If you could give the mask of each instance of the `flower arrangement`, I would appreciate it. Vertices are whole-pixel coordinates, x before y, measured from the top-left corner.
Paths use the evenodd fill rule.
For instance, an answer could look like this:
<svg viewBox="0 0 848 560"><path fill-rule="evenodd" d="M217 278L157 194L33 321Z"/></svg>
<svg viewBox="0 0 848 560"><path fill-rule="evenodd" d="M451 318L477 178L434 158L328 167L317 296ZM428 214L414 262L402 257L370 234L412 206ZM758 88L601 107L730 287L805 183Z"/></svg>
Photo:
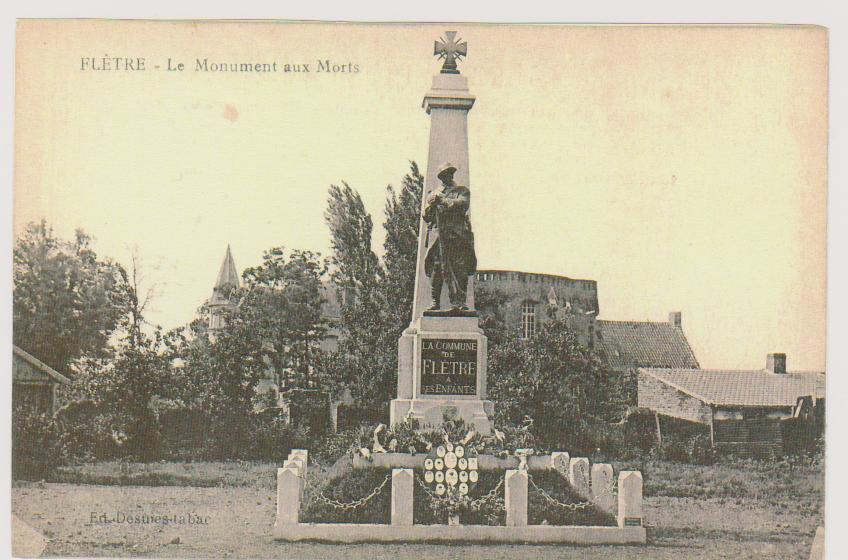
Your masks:
<svg viewBox="0 0 848 560"><path fill-rule="evenodd" d="M529 429L533 421L526 416L524 422L518 426L507 426L502 430L494 429L492 435L484 436L475 431L473 427L467 427L461 419L446 422L439 430L421 430L417 421L411 419L388 428L385 424L379 424L369 436L360 437L358 453L367 458L373 453L395 452L415 454L428 453L447 438L451 441L460 442L470 451L477 454L490 454L500 457L525 454L530 455L544 452L538 448L535 438Z"/></svg>

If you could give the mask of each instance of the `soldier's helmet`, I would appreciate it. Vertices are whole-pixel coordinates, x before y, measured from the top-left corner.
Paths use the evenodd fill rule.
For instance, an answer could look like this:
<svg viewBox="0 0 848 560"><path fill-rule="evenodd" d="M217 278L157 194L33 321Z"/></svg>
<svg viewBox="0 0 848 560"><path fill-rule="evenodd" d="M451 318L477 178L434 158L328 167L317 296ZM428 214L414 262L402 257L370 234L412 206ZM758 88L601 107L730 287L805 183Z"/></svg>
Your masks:
<svg viewBox="0 0 848 560"><path fill-rule="evenodd" d="M457 168L454 164L450 163L445 163L440 166L437 173L437 177L441 180L445 180L443 176L454 173L456 172Z"/></svg>

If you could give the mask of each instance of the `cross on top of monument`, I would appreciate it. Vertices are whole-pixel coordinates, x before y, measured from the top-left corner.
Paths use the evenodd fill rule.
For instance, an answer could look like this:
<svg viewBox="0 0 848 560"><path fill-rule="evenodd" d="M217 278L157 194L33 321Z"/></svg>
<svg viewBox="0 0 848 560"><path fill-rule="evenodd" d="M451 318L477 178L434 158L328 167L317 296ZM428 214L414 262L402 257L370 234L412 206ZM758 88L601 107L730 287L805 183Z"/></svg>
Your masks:
<svg viewBox="0 0 848 560"><path fill-rule="evenodd" d="M434 55L440 59L444 59L444 63L440 73L459 74L457 62L460 57L467 56L467 42L463 41L459 42L455 39L456 31L446 31L445 34L446 39L442 39L435 41L434 48Z"/></svg>

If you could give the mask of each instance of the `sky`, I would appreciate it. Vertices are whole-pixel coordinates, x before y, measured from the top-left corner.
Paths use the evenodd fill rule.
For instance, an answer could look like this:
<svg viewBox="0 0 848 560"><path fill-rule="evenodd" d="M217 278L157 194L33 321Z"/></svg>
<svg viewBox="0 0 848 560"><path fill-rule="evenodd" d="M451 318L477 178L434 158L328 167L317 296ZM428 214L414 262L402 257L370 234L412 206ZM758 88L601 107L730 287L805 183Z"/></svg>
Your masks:
<svg viewBox="0 0 848 560"><path fill-rule="evenodd" d="M477 99L468 117L473 226L480 268L513 269L597 280L601 319L666 321L669 310L682 311L684 329L702 367L761 368L767 352L786 352L790 369L825 369L827 100L827 34L821 27L765 27L491 26L463 24L455 29L468 44L468 58L459 65ZM380 253L385 186L399 183L413 159L426 168L429 121L420 104L441 64L431 54L445 26L32 21L19 23L17 36L14 230L43 217L64 237L80 227L94 236L97 253L126 263L134 246L141 256L146 280L158 292L148 317L167 328L187 323L209 294L228 243L239 269L259 263L263 250L278 245L330 253L323 213L329 185L346 181L361 194L376 223L373 249ZM218 63L243 62L309 64L310 73L221 73L195 71L197 59ZM144 57L144 72L81 70L83 58ZM318 60L359 72L317 72Z"/></svg>

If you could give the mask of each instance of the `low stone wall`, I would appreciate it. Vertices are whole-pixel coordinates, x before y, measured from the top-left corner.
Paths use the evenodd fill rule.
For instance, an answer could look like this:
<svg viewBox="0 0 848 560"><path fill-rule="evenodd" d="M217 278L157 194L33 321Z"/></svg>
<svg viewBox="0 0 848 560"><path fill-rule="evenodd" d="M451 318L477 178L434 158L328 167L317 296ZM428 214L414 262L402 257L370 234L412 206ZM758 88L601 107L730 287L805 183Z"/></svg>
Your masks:
<svg viewBox="0 0 848 560"><path fill-rule="evenodd" d="M297 524L291 525L274 526L274 539L288 541L318 541L348 544L367 542L462 542L485 543L524 543L539 544L564 543L580 545L628 545L643 544L647 541L645 527L543 526L510 527L471 525L464 526L432 525L411 525L407 526L347 524Z"/></svg>
<svg viewBox="0 0 848 560"><path fill-rule="evenodd" d="M640 471L623 471L619 473L616 496L613 468L607 464L591 465L587 458L571 458L568 453L560 452L528 458L527 469L518 469L520 459L513 457L503 458L487 455L477 457L482 469L504 469L504 506L506 510L506 526L475 526L413 525L414 469L422 466L425 455L398 454L373 454L370 460L353 461L356 468L373 467L393 468L391 482L391 525L361 524L306 524L299 521L309 454L306 450L293 450L277 476L277 518L274 529L275 538L283 540L316 540L344 543L369 541L384 542L423 541L515 542L593 544L636 544L645 542L646 536L642 521L643 480ZM529 470L554 469L565 477L576 492L602 509L610 512L616 508L618 527L528 525L528 489L531 482Z"/></svg>

